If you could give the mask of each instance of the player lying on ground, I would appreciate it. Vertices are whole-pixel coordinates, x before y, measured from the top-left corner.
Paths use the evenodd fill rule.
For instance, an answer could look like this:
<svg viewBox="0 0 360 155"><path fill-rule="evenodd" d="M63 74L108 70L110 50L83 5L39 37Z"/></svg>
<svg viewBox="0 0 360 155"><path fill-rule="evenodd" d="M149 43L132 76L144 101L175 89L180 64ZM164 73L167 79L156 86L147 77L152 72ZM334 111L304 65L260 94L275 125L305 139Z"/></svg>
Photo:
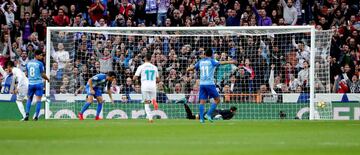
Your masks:
<svg viewBox="0 0 360 155"><path fill-rule="evenodd" d="M142 101L144 104L145 110L147 117L149 120L149 122L153 122L152 114L151 111L150 107L150 103L154 103L154 109L157 109L156 96L156 84L159 80L158 68L152 64L151 63L152 54L151 53L147 53L145 57L145 63L139 66L137 69L133 78L134 82L138 80L139 76L141 76L141 83Z"/></svg>
<svg viewBox="0 0 360 155"><path fill-rule="evenodd" d="M78 115L79 120L83 120L84 119L83 116L84 113L93 102L94 98L96 98L98 103L95 120L100 120L100 118L99 116L102 109L102 104L103 106L104 101L102 97L102 91L106 84L107 86L107 92L109 96L112 103L114 103L112 96L111 89L110 91L112 81L115 80L116 80L116 73L111 71L106 74L102 74L102 73L96 75L89 79L86 86L87 97L86 102L81 111Z"/></svg>
<svg viewBox="0 0 360 155"><path fill-rule="evenodd" d="M204 105L206 101L210 98L214 98L215 103L212 103L210 108L205 116L210 122L213 122L211 116L213 112L216 108L220 101L219 93L217 92L214 80L214 74L215 70L218 65L230 64L234 64L237 62L235 61L216 61L213 57L212 59L213 53L213 52L210 48L205 51L205 58L202 59L198 61L195 65L196 66L191 66L186 70L188 71L196 69L196 70L200 70L200 89L199 94L200 104L199 108L200 114L200 122L204 124L204 115L205 107Z"/></svg>
<svg viewBox="0 0 360 155"><path fill-rule="evenodd" d="M7 76L5 75L13 74L13 79L11 83L10 90L11 93L13 94L17 94L16 104L22 116L22 118L23 120L26 116L24 107L23 102L24 101L28 91L28 86L29 82L24 72L23 72L18 68L14 66L14 62L10 61L9 61L5 64L4 69L5 67L7 72L5 72L3 68L0 65L0 71L3 77ZM16 89L15 86L15 80L17 83Z"/></svg>
<svg viewBox="0 0 360 155"><path fill-rule="evenodd" d="M42 99L44 85L43 84L43 78L49 82L49 78L46 76L43 63L42 61L43 59L43 52L40 50L36 50L35 53L35 59L29 61L26 67L29 82L28 89L28 99L26 105L26 116L23 121L28 121L31 104L33 100L34 95L36 95L35 100L36 98L36 111L35 115L34 120L38 120L39 112L40 114L41 104L41 97Z"/></svg>
<svg viewBox="0 0 360 155"><path fill-rule="evenodd" d="M226 110L222 109L218 109L214 110L214 111L211 116L212 119L216 118L217 119L229 120L233 118L233 117L236 113L237 108L234 106L233 105L230 109ZM184 107L187 115L186 116L187 119L199 119L199 114L193 115L192 111L191 110L187 104L185 102Z"/></svg>

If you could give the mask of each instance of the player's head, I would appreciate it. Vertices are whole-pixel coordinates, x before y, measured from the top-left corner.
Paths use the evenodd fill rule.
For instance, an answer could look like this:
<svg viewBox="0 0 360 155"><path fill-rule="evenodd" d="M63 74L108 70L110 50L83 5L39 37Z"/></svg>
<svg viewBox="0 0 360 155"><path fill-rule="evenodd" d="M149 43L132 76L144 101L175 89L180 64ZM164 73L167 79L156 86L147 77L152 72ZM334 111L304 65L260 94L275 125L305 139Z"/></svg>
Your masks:
<svg viewBox="0 0 360 155"><path fill-rule="evenodd" d="M35 53L35 58L38 60L43 60L43 52L40 50L36 50Z"/></svg>
<svg viewBox="0 0 360 155"><path fill-rule="evenodd" d="M145 56L145 61L150 62L152 57L152 54L149 52L147 52Z"/></svg>
<svg viewBox="0 0 360 155"><path fill-rule="evenodd" d="M112 71L111 71L107 73L107 80L112 81L116 79L116 73Z"/></svg>
<svg viewBox="0 0 360 155"><path fill-rule="evenodd" d="M213 52L212 49L208 48L205 52L205 56L208 57L212 57L213 56Z"/></svg>
<svg viewBox="0 0 360 155"><path fill-rule="evenodd" d="M8 71L10 74L12 72L12 68L15 66L13 61L9 61L5 64Z"/></svg>
<svg viewBox="0 0 360 155"><path fill-rule="evenodd" d="M231 106L230 111L234 113L235 111L236 113L237 108L235 106Z"/></svg>

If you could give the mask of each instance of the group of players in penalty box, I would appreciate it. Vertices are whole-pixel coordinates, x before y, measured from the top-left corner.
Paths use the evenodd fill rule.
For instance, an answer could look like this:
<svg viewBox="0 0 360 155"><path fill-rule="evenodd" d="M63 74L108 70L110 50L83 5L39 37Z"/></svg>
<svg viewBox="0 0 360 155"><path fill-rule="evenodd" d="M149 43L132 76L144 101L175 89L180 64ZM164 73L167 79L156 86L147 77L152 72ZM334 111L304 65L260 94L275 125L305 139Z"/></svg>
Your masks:
<svg viewBox="0 0 360 155"><path fill-rule="evenodd" d="M13 79L12 86L17 82L17 87L11 92L18 95L16 102L24 121L28 121L31 104L35 95L36 108L34 120L38 120L41 107L41 100L43 93L43 79L50 81L50 79L46 76L44 66L42 61L44 56L42 51L38 50L35 53L35 58L27 63L26 67L27 75L14 65L14 62L9 61L4 65L5 71L0 65L0 70L2 75L13 74ZM199 98L200 102L199 107L199 119L201 123L204 123L206 119L213 123L214 114L213 114L217 106L220 102L220 96L216 88L214 80L214 73L217 66L225 64L235 64L237 61L216 61L213 57L213 53L211 49L205 51L205 57L198 61L195 65L191 65L187 70L188 71L196 69L200 71L200 83ZM154 109L157 110L158 106L156 99L156 83L159 82L159 77L158 68L150 62L152 55L150 52L145 55L145 62L138 67L133 78L134 82L141 76L141 84L142 100L144 105L146 116L149 122L153 122L153 118L150 106L150 104L154 104ZM114 104L110 88L112 81L116 79L117 76L115 72L111 71L106 74L98 74L89 79L85 88L87 95L85 104L82 109L78 114L79 120L84 120L83 114L93 102L95 98L98 103L95 120L100 120L100 113L104 102L102 95L104 87L107 86L107 92L110 98L112 104ZM222 111L218 112L218 114L222 114L227 116L227 119L231 119L235 113L237 107L231 107L230 110ZM205 107L204 105L209 98L213 98L214 100L209 109L205 114ZM187 106L185 106L186 111L189 119L194 119L190 116L192 111ZM22 102L27 98L25 110Z"/></svg>

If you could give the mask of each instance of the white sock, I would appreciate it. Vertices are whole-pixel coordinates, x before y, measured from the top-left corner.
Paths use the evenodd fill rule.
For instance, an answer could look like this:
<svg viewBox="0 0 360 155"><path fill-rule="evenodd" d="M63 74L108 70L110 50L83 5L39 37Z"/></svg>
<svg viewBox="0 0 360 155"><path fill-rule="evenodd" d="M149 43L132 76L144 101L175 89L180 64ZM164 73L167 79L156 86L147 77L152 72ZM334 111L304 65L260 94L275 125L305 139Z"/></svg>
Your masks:
<svg viewBox="0 0 360 155"><path fill-rule="evenodd" d="M149 104L145 104L144 107L145 105L145 111L148 119L150 120L154 119L152 117L150 106Z"/></svg>
<svg viewBox="0 0 360 155"><path fill-rule="evenodd" d="M25 112L23 103L20 101L16 101L17 106L20 112L23 117L24 119L26 115Z"/></svg>

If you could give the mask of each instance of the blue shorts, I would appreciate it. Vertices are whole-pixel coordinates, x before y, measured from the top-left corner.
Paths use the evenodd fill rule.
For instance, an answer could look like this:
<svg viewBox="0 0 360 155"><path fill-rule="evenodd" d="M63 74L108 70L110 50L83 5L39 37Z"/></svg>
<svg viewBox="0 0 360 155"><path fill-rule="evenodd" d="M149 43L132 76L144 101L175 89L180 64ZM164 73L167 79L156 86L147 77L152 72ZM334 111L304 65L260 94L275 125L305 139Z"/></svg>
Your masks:
<svg viewBox="0 0 360 155"><path fill-rule="evenodd" d="M30 97L31 97L35 94L36 96L40 96L40 98L43 94L43 84L35 84L33 85L29 85L28 90L28 94L26 94Z"/></svg>
<svg viewBox="0 0 360 155"><path fill-rule="evenodd" d="M86 85L86 92L88 96L94 96L96 98L100 96L102 96L102 90L100 88L96 87L93 88L95 92L95 94L91 94L90 89L88 85Z"/></svg>
<svg viewBox="0 0 360 155"><path fill-rule="evenodd" d="M220 96L217 90L215 85L200 85L199 98L201 100L206 100L210 98L216 98Z"/></svg>

